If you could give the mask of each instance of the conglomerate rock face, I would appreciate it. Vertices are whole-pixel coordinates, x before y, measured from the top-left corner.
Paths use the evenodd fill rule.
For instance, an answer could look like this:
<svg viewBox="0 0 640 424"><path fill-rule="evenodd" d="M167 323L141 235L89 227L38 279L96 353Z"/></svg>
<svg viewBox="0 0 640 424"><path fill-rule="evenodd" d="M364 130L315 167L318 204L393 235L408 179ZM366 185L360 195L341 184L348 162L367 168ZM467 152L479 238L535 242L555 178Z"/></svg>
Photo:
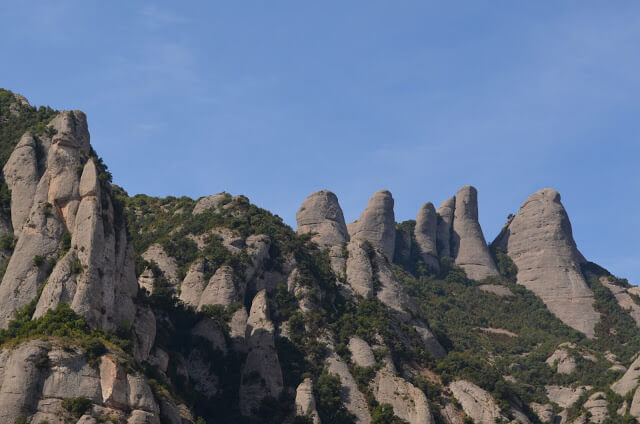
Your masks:
<svg viewBox="0 0 640 424"><path fill-rule="evenodd" d="M601 316L593 309L594 297L581 271L581 265L586 261L576 247L569 218L562 204L559 193L552 189L543 189L531 195L522 205L515 217L507 223L494 243L510 256L518 268L517 282L531 290L543 300L551 312L567 324L591 337L595 334L594 328Z"/></svg>

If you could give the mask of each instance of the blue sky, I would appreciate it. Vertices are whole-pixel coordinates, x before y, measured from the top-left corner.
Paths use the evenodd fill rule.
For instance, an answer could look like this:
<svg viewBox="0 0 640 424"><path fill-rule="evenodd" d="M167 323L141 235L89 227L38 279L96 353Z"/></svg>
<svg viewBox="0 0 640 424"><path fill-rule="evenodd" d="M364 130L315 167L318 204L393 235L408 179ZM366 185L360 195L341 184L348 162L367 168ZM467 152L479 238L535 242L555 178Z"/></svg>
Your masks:
<svg viewBox="0 0 640 424"><path fill-rule="evenodd" d="M412 219L425 200L437 204L454 194L461 185L471 184L479 189L481 223L488 241L496 236L509 213L515 213L529 194L543 187L555 187L562 195L580 248L587 257L634 283L640 283L640 163L640 71L640 2L377 1L269 2L150 2L60 1L0 2L0 86L24 94L34 104L87 112L94 146L112 170L115 182L132 194L201 196L222 191L247 195L254 203L274 211L294 226L297 207L310 192L327 187L338 195L348 221L357 218L373 191L388 189L395 195L397 220Z"/></svg>

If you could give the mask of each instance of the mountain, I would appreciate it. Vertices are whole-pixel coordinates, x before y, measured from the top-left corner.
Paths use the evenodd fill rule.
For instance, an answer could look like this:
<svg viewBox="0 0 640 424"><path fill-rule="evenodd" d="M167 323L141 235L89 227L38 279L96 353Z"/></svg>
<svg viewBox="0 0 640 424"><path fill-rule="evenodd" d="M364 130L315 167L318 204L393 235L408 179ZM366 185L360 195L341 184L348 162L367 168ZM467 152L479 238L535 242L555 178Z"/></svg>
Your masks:
<svg viewBox="0 0 640 424"><path fill-rule="evenodd" d="M123 188L113 185L109 170L92 147L86 116L81 112L32 107L25 98L0 89L0 329L0 423L296 423L406 423L443 424L635 422L640 418L640 289L586 259L575 244L570 221L556 190L545 188L529 196L489 245L479 224L478 191L467 185L437 209L426 198L414 221L395 222L393 194L385 190L374 193L357 221L346 223L337 196L326 189L310 194L296 214L297 230L243 196L221 193L201 198L129 196Z"/></svg>

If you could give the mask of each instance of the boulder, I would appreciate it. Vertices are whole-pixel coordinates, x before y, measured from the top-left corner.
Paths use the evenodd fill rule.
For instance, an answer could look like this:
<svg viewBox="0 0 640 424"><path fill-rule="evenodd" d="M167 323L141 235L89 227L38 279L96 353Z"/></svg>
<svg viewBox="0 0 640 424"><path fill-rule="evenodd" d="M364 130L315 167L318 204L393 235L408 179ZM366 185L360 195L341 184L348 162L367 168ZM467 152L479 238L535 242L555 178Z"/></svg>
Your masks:
<svg viewBox="0 0 640 424"><path fill-rule="evenodd" d="M368 240L375 247L379 248L389 261L393 260L393 255L395 248L395 230L394 201L390 191L383 190L373 194L364 211L357 220L349 224L348 231L352 240Z"/></svg>
<svg viewBox="0 0 640 424"><path fill-rule="evenodd" d="M470 279L479 280L489 276L499 276L499 273L489 251L478 220L477 190L471 186L464 186L456 193L455 208L452 232L451 247L452 255L456 264L463 268Z"/></svg>
<svg viewBox="0 0 640 424"><path fill-rule="evenodd" d="M428 202L421 207L417 215L414 235L417 247L425 264L437 272L439 272L439 265L437 243L437 237L438 221L435 209L432 203Z"/></svg>
<svg viewBox="0 0 640 424"><path fill-rule="evenodd" d="M172 283L177 284L178 282L178 267L175 259L169 256L161 245L156 243L151 245L142 255L143 259L149 262L154 262L163 273L166 278Z"/></svg>
<svg viewBox="0 0 640 424"><path fill-rule="evenodd" d="M297 227L297 234L315 233L312 240L322 247L332 247L349 241L349 236L341 207L335 194L327 190L320 190L309 195L302 204L296 215Z"/></svg>
<svg viewBox="0 0 640 424"><path fill-rule="evenodd" d="M489 292L501 297L509 297L514 295L512 291L507 287L502 285L494 284L483 284L477 287L484 292Z"/></svg>
<svg viewBox="0 0 640 424"><path fill-rule="evenodd" d="M494 243L508 254L518 268L517 282L531 290L542 299L550 311L566 324L593 338L595 324L599 322L601 316L595 310L593 305L594 299L579 266L586 261L577 248L573 237L569 218L560 200L560 196L554 189L543 189L533 194L524 202L516 216L504 226Z"/></svg>

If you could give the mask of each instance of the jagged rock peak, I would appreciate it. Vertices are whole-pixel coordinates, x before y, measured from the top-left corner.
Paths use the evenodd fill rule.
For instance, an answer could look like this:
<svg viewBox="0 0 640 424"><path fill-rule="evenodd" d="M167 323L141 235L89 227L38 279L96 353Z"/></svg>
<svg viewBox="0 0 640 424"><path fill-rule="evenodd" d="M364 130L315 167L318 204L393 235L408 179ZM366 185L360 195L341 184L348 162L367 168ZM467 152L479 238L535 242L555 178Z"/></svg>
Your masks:
<svg viewBox="0 0 640 424"><path fill-rule="evenodd" d="M353 240L368 240L375 247L379 248L386 255L389 260L392 260L395 247L395 236L396 232L395 227L394 202L393 198L390 192L386 190L382 190L373 194L368 203L364 211L357 220L348 225L349 234Z"/></svg>
<svg viewBox="0 0 640 424"><path fill-rule="evenodd" d="M296 214L297 228L298 235L312 232L317 234L312 237L317 244L323 247L330 247L349 241L349 237L342 210L339 204L337 196L329 190L320 190L309 195L305 200Z"/></svg>
<svg viewBox="0 0 640 424"><path fill-rule="evenodd" d="M568 325L584 333L590 337L594 337L594 328L600 317L593 307L593 295L587 284L579 266L586 261L578 250L573 238L571 224L558 192L550 188L545 188L531 195L522 205L515 217L506 224L494 243L509 255L518 268L517 281L541 297L551 312Z"/></svg>
<svg viewBox="0 0 640 424"><path fill-rule="evenodd" d="M437 236L438 222L436 212L434 206L431 202L426 202L420 209L417 216L414 234L418 248L422 258L426 265L439 271L439 264L437 246Z"/></svg>
<svg viewBox="0 0 640 424"><path fill-rule="evenodd" d="M451 249L456 264L462 267L470 279L480 280L489 276L498 276L499 273L490 253L478 220L478 211L477 190L471 186L464 186L456 192Z"/></svg>
<svg viewBox="0 0 640 424"><path fill-rule="evenodd" d="M439 256L450 258L452 257L451 248L451 237L454 215L456 198L453 196L441 204L436 213L438 221L437 226L437 247Z"/></svg>

